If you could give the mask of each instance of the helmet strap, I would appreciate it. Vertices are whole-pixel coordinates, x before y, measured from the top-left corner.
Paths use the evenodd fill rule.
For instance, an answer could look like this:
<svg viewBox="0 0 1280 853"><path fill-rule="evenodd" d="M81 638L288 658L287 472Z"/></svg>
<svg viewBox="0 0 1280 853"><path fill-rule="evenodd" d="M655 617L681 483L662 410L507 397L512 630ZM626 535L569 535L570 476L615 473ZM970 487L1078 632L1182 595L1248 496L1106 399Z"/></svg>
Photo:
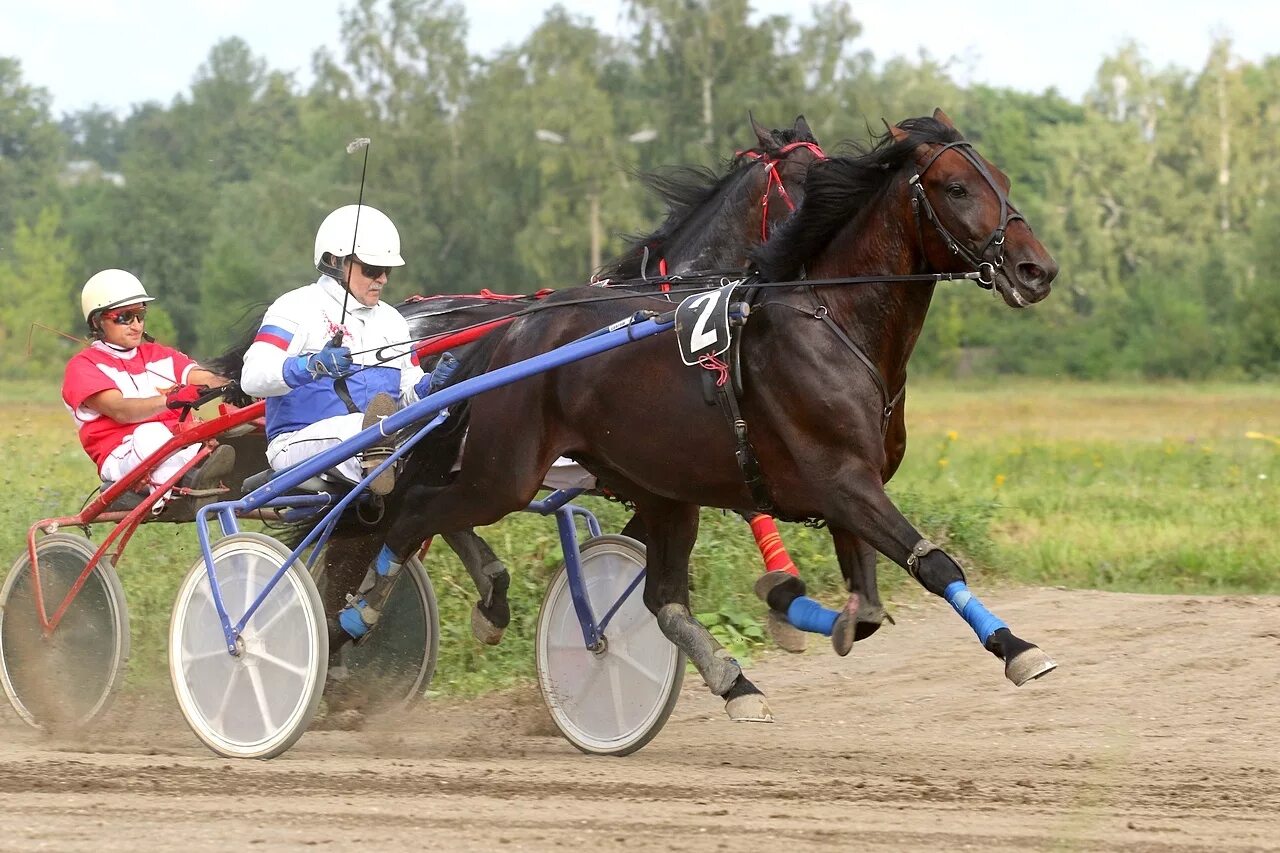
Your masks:
<svg viewBox="0 0 1280 853"><path fill-rule="evenodd" d="M322 274L330 277L347 286L342 261L344 259L336 258L330 253L326 252L321 255L321 259L316 266L317 270Z"/></svg>

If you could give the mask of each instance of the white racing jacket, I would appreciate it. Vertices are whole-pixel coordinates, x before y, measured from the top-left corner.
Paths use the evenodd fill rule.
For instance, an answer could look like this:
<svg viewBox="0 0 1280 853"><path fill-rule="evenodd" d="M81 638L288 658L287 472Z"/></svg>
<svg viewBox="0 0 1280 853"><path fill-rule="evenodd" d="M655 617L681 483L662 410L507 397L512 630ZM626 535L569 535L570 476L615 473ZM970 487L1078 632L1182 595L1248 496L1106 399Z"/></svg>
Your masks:
<svg viewBox="0 0 1280 853"><path fill-rule="evenodd" d="M320 351L340 328L343 333L342 344L351 349L356 371L345 380L352 400L362 412L376 393L386 392L399 399L402 407L418 400L414 387L424 375L414 354L407 322L395 308L381 301L372 307L363 306L353 297L347 296L345 322L339 323L342 318L344 289L340 282L323 275L317 281L280 296L267 310L255 340L245 355L241 386L247 394L267 398L266 419L269 440L325 419L349 413L335 391L333 378L325 377L291 389L282 375L287 359Z"/></svg>

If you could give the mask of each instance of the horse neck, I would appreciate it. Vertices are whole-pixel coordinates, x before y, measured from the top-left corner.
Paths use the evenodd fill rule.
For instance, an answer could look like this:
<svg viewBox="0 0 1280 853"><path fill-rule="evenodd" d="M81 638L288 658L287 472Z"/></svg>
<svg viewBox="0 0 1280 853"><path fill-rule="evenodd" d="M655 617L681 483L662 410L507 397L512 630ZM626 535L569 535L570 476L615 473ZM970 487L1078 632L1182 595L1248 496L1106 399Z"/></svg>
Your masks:
<svg viewBox="0 0 1280 853"><path fill-rule="evenodd" d="M815 287L830 313L843 329L874 361L892 392L905 382L906 367L921 332L937 284L932 282L831 285ZM809 279L846 278L877 275L901 275L921 273L925 267L913 220L887 215L890 209L906 210L905 185L898 185L898 193L889 193L877 204L846 226L817 260L808 267L807 274Z"/></svg>

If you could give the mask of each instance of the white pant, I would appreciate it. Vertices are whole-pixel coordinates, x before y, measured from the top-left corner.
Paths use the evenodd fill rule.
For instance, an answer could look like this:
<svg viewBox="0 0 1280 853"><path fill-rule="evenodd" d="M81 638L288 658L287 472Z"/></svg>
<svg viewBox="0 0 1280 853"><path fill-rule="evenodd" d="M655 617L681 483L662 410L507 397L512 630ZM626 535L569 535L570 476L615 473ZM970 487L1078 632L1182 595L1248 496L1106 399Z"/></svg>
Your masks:
<svg viewBox="0 0 1280 853"><path fill-rule="evenodd" d="M267 447L267 460L272 469L277 471L290 467L319 454L358 434L363 429L364 413L358 412L324 419L294 432L276 436ZM358 459L348 458L331 469L353 484L363 479L364 473Z"/></svg>
<svg viewBox="0 0 1280 853"><path fill-rule="evenodd" d="M587 489L593 489L596 485L596 478L574 461L565 457L559 457L544 477L544 487L554 490L578 488Z"/></svg>
<svg viewBox="0 0 1280 853"><path fill-rule="evenodd" d="M146 422L139 425L122 443L109 453L100 466L99 472L103 482L115 482L123 479L142 464L143 460L159 450L174 435L166 424L158 422ZM199 452L200 444L194 444L178 450L155 467L149 475L150 484L154 487L164 483Z"/></svg>

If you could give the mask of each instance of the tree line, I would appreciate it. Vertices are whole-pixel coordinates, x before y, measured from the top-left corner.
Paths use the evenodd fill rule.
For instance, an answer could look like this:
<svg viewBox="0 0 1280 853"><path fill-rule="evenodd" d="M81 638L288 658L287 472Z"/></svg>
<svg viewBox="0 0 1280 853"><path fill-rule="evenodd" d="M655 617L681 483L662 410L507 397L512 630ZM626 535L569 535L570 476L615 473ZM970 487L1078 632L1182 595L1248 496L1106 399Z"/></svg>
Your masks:
<svg viewBox="0 0 1280 853"><path fill-rule="evenodd" d="M1091 377L1266 378L1280 371L1280 290L1273 281L1280 237L1280 58L1241 63L1219 39L1201 69L1153 68L1135 42L1101 62L1092 88L1079 104L1050 89L1040 94L954 82L945 63L927 56L878 62L847 2L818 4L809 20L751 14L749 0L628 0L631 34L618 40L556 6L522 43L483 58L467 53L465 10L451 0L358 0L335 21L342 38L315 51L310 84L269 66L238 38L217 43L173 102L136 104L126 116L98 107L54 117L48 92L25 78L17 60L0 56L0 358L6 376L55 376L75 344L38 330L27 346L32 321L80 334L77 292L90 273L111 265L133 270L159 301L147 320L152 334L198 355L214 355L275 296L314 278L310 244L325 213L358 197L362 162L344 152L350 138L372 137L363 197L398 222L408 265L393 275L389 294L479 291L524 292L585 282L594 260L623 251L624 236L653 229L664 213L636 176L673 163L722 167L735 151L755 144L746 116L782 128L802 112L828 152L848 138L865 142L885 125L943 107L980 151L1012 177L1014 200L1063 267L1052 297L1031 311L1013 312L968 286L941 287L917 352L916 371L979 371Z"/></svg>

